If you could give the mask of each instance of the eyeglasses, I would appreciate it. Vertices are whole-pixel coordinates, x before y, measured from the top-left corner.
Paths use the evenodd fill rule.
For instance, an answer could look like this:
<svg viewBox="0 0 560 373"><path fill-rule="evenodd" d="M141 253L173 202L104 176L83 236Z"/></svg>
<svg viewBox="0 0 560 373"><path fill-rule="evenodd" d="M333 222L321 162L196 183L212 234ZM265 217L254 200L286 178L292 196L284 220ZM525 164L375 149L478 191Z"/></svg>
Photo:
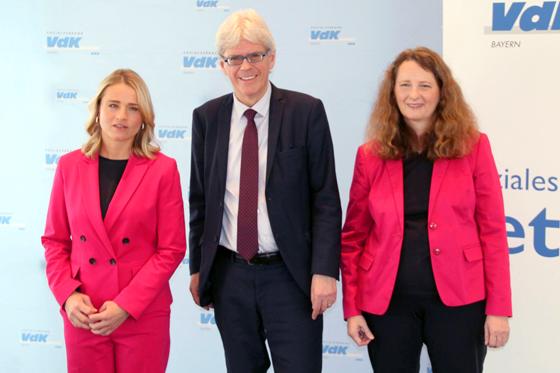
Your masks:
<svg viewBox="0 0 560 373"><path fill-rule="evenodd" d="M264 58L268 55L269 51L264 52L257 52L248 54L244 56L240 55L236 55L228 57L223 57L224 62L225 62L230 66L238 66L242 65L244 60L247 60L250 64L254 64L262 62Z"/></svg>

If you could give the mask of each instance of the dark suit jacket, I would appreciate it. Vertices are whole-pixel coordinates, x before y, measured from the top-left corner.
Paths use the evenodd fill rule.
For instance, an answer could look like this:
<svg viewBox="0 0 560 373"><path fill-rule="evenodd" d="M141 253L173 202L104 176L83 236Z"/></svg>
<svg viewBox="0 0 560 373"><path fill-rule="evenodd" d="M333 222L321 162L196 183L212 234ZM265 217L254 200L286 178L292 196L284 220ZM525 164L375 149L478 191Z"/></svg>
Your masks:
<svg viewBox="0 0 560 373"><path fill-rule="evenodd" d="M321 101L305 94L272 87L269 118L269 129L265 195L273 234L287 268L301 289L309 295L312 274L321 274L338 278L340 247L341 211L332 142L325 111ZM233 95L229 94L207 102L193 111L190 195L190 222L189 245L191 274L200 273L200 299L203 306L212 302L210 273L219 242L223 215L231 116L233 104Z"/></svg>

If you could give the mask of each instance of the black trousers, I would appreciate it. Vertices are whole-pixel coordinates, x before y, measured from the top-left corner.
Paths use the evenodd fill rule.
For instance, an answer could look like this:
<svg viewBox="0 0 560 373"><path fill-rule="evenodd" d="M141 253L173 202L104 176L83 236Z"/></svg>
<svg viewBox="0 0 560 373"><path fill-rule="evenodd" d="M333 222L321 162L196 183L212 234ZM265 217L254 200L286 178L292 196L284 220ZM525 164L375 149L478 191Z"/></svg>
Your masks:
<svg viewBox="0 0 560 373"><path fill-rule="evenodd" d="M311 301L296 284L283 262L263 265L251 265L233 260L230 254L220 247L212 271L212 283L213 301L216 323L220 333L225 352L227 371L231 373L265 373L271 365L265 342L269 345L275 373L320 373L322 366L322 335L323 321L321 316L314 322L311 318Z"/></svg>
<svg viewBox="0 0 560 373"><path fill-rule="evenodd" d="M438 295L401 295L394 294L392 299L388 311L382 316L364 313L365 320L376 338L368 344L368 353L375 373L418 373L422 345L426 344L432 367L433 373L481 373L487 348L484 344L485 301L457 307L448 307L443 304Z"/></svg>

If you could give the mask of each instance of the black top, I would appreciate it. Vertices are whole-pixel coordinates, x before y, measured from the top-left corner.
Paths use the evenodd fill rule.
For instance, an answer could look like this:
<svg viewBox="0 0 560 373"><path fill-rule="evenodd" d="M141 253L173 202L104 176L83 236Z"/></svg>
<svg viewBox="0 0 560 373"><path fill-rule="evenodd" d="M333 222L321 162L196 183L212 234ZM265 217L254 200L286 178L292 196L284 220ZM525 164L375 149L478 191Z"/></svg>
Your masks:
<svg viewBox="0 0 560 373"><path fill-rule="evenodd" d="M429 196L433 166L433 162L427 158L425 153L420 154L412 154L403 160L404 206L404 236L395 288L395 293L408 294L437 294L430 258L430 252L427 229L429 201Z"/></svg>
<svg viewBox="0 0 560 373"><path fill-rule="evenodd" d="M100 201L102 217L104 219L111 200L115 192L126 166L128 160L115 160L109 159L99 156L99 181Z"/></svg>

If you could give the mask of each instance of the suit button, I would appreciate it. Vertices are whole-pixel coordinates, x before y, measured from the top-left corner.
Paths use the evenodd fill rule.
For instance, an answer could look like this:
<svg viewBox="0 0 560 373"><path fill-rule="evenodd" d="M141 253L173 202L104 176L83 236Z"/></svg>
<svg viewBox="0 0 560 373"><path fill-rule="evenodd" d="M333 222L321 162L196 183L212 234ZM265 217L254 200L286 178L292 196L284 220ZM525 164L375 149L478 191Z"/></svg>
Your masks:
<svg viewBox="0 0 560 373"><path fill-rule="evenodd" d="M90 259L89 257L89 262L91 265L95 265L96 263L96 259L92 257Z"/></svg>
<svg viewBox="0 0 560 373"><path fill-rule="evenodd" d="M436 255L436 256L441 254L441 250L438 248L434 248L433 251L434 255Z"/></svg>
<svg viewBox="0 0 560 373"><path fill-rule="evenodd" d="M122 239L122 243L124 244L128 244L130 243L130 239L127 237L126 237Z"/></svg>
<svg viewBox="0 0 560 373"><path fill-rule="evenodd" d="M437 223L433 222L432 221L429 225L429 228L433 230L437 229L438 227Z"/></svg>
<svg viewBox="0 0 560 373"><path fill-rule="evenodd" d="M80 237L80 241L83 242L87 241L86 240L86 239L85 235L81 235Z"/></svg>
<svg viewBox="0 0 560 373"><path fill-rule="evenodd" d="M111 265L115 265L116 263L116 259L112 258L109 260L109 264Z"/></svg>

